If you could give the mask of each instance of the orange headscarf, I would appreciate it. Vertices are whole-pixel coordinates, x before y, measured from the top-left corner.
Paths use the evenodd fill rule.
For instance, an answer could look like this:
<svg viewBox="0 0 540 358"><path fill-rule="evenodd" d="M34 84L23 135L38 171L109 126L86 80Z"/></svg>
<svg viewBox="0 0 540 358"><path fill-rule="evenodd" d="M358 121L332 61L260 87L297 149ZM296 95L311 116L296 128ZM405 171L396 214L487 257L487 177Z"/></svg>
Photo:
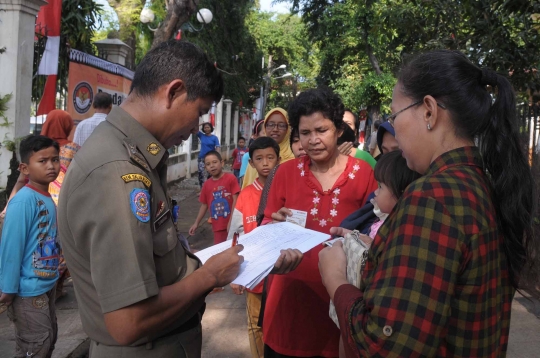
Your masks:
<svg viewBox="0 0 540 358"><path fill-rule="evenodd" d="M63 110L55 109L50 112L47 116L46 120L42 127L41 134L50 138L56 141L61 146L70 143L68 137L73 129L74 123L72 118L69 113Z"/></svg>

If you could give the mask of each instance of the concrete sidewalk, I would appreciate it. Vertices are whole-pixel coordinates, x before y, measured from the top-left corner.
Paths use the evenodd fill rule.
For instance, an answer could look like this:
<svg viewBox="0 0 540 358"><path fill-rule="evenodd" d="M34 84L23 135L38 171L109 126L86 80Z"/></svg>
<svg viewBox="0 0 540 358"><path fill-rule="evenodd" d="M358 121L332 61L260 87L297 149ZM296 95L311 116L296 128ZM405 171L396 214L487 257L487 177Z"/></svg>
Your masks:
<svg viewBox="0 0 540 358"><path fill-rule="evenodd" d="M203 318L203 358L250 357L246 318L245 297L234 295L228 286L224 291L209 295L206 300L207 304L206 312ZM540 356L540 301L529 301L523 296L516 294L513 304L509 346L507 357L512 358L528 358ZM86 357L88 352L88 343L81 324L72 284L68 283L65 287L68 292L67 296L60 299L57 303L57 310L59 334L53 358L73 358ZM196 218L199 208L197 185L196 177L171 186L170 191L171 196L178 201L180 208L179 230L187 237L191 247L200 250L213 244L213 234L210 226L205 220L194 236L188 237L188 230ZM8 358L13 356L15 344L13 328L4 312L0 317L0 358Z"/></svg>

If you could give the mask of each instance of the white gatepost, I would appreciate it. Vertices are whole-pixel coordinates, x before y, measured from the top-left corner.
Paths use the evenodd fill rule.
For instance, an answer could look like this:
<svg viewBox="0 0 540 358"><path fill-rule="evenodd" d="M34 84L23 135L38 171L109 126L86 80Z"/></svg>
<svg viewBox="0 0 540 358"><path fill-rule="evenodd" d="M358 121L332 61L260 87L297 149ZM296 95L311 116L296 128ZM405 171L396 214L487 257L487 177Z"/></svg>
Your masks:
<svg viewBox="0 0 540 358"><path fill-rule="evenodd" d="M238 142L239 132L239 107L237 107L234 112L234 116L233 120L234 126L234 142L235 146ZM246 135L246 146L249 138Z"/></svg>
<svg viewBox="0 0 540 358"><path fill-rule="evenodd" d="M184 141L182 149L182 152L185 153L186 157L186 171L185 178L187 179L191 178L191 153L192 143L194 135L190 135L188 139L189 140Z"/></svg>
<svg viewBox="0 0 540 358"><path fill-rule="evenodd" d="M223 149L222 137L223 109L223 98L216 106L214 133L218 138L222 149ZM223 154L223 152L221 149L221 153Z"/></svg>
<svg viewBox="0 0 540 358"><path fill-rule="evenodd" d="M36 16L41 6L46 5L44 0L0 0L0 47L4 52L0 54L0 93L1 97L11 94L11 99L7 104L8 110L4 113L8 121L0 125L0 139L14 141L30 133L30 111L34 49L35 26ZM12 153L2 145L0 149L0 187L6 187L9 172L9 163L12 157Z"/></svg>
<svg viewBox="0 0 540 358"><path fill-rule="evenodd" d="M230 130L231 126L231 118L232 100L228 99L226 99L223 101L226 106L225 113L225 126L224 128L226 132L225 133L225 144L222 143L222 148L226 148L225 157L228 160L230 156L231 140Z"/></svg>

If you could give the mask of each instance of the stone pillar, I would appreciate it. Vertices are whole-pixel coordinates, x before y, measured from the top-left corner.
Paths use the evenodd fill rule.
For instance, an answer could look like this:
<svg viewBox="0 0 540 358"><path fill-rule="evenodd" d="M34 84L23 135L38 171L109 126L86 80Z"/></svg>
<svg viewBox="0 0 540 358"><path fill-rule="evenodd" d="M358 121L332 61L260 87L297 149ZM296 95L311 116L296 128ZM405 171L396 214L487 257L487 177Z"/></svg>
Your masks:
<svg viewBox="0 0 540 358"><path fill-rule="evenodd" d="M238 107L235 109L233 122L234 124L234 142L235 144L238 143L239 131L239 109ZM248 144L249 138L248 136L244 136L246 137L246 145Z"/></svg>
<svg viewBox="0 0 540 358"><path fill-rule="evenodd" d="M11 99L7 104L8 109L5 113L7 122L0 118L0 139L13 141L29 134L30 130L31 91L33 71L34 36L36 16L41 6L46 5L44 0L0 0L0 49L4 49L4 53L0 54L0 67L1 71L0 90L0 96L11 94ZM10 173L9 164L13 154L2 145L0 149L0 187L5 187L7 183L7 177Z"/></svg>
<svg viewBox="0 0 540 358"><path fill-rule="evenodd" d="M185 178L187 179L191 178L191 155L192 141L194 136L190 135L188 139L189 140L184 141L182 145L182 152L186 154L186 173Z"/></svg>
<svg viewBox="0 0 540 358"><path fill-rule="evenodd" d="M223 147L226 143L223 143L222 133L223 119L223 99L216 105L215 116L215 120L214 133L218 138L221 146Z"/></svg>
<svg viewBox="0 0 540 358"><path fill-rule="evenodd" d="M122 41L116 38L110 39L106 39L94 42L98 50L99 56L107 61L119 64L126 67L126 59L128 55L132 49L126 44Z"/></svg>
<svg viewBox="0 0 540 358"><path fill-rule="evenodd" d="M231 139L230 131L231 125L231 120L232 100L228 99L226 99L223 101L226 106L225 113L225 124L224 128L225 132L225 143L222 143L222 148L226 149L225 155L225 159L229 159L230 155Z"/></svg>

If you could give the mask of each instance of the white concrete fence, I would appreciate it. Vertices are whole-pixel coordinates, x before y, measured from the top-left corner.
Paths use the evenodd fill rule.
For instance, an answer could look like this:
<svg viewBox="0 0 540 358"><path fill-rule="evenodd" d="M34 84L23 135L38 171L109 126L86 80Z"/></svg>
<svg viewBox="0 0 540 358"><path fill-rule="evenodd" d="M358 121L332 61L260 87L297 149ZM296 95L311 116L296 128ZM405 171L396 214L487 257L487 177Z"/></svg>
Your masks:
<svg viewBox="0 0 540 358"><path fill-rule="evenodd" d="M229 99L223 99L216 105L215 116L215 124L213 134L217 136L221 145L221 153L224 160L230 159L235 148L239 137L244 136L248 142L255 121L249 116L245 116L240 126L240 113L239 108L235 105L233 113L233 102ZM188 178L197 173L198 157L200 149L200 143L197 137L193 135L181 145L170 149L170 156L168 160L168 164L167 181L170 183L184 178ZM206 114L200 118L199 123L210 122L210 115Z"/></svg>

